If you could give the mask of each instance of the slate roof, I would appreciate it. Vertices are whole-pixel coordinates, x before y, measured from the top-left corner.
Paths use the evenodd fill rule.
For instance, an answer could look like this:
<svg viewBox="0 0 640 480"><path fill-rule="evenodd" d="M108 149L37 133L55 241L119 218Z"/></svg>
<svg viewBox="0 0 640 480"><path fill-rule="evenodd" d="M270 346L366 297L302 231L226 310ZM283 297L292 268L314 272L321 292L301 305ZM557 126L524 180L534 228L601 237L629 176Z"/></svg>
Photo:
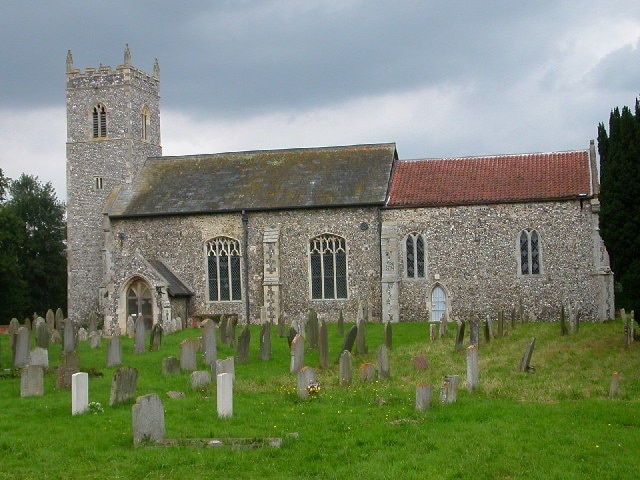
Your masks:
<svg viewBox="0 0 640 480"><path fill-rule="evenodd" d="M450 206L480 204L511 203L572 199L582 194L591 195L590 163L588 150L578 151L441 159L427 159L398 161L394 170L388 203L389 207Z"/></svg>
<svg viewBox="0 0 640 480"><path fill-rule="evenodd" d="M371 205L384 205L394 161L397 157L395 143L380 144L223 153L204 155L148 158L130 189L121 189L107 210L111 217L125 217L224 212L237 211Z"/></svg>
<svg viewBox="0 0 640 480"><path fill-rule="evenodd" d="M178 297L188 297L193 295L193 292L160 260L151 260L149 262L154 269L168 282L168 292L171 296Z"/></svg>

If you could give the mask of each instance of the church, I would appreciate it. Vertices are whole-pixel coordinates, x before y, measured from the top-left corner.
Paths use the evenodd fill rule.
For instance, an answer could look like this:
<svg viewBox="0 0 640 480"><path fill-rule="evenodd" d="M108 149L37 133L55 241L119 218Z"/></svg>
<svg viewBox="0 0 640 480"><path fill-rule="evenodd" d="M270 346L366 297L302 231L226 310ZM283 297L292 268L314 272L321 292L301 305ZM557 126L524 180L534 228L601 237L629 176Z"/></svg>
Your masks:
<svg viewBox="0 0 640 480"><path fill-rule="evenodd" d="M102 317L106 332L124 331L127 319L143 317L149 325L224 314L237 316L240 323L289 322L304 317L311 308L328 321L337 320L341 311L346 321L354 321L359 313L376 322L435 322L497 317L499 311L517 311L531 320L556 320L563 305L584 320L599 321L614 317L613 276L598 225L598 176L594 143L575 151L454 158L401 159L394 143L250 151L162 157L160 127L159 66L156 59L151 75L133 67L127 46L121 66L76 69L69 51L66 60L68 317L83 324L92 310Z"/></svg>

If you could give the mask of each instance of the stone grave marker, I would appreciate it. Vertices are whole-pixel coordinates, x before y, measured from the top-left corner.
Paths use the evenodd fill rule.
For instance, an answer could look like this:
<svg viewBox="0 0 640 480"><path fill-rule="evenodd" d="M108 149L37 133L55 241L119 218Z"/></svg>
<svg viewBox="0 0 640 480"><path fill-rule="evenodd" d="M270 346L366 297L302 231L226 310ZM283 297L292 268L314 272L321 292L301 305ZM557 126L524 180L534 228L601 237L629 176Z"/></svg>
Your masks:
<svg viewBox="0 0 640 480"><path fill-rule="evenodd" d="M63 345L62 352L65 353L75 351L76 347L76 337L75 326L72 320L66 317L63 322L63 333L62 331Z"/></svg>
<svg viewBox="0 0 640 480"><path fill-rule="evenodd" d="M271 359L271 322L267 322L262 325L261 329L260 338L260 357L262 361L267 361Z"/></svg>
<svg viewBox="0 0 640 480"><path fill-rule="evenodd" d="M343 341L342 347L341 351L347 350L347 351L351 352L355 343L358 331L357 325L353 325L349 330Z"/></svg>
<svg viewBox="0 0 640 480"><path fill-rule="evenodd" d="M79 367L79 357L76 351L70 351L72 352L64 353L62 356L62 363L64 366L71 367L78 369Z"/></svg>
<svg viewBox="0 0 640 480"><path fill-rule="evenodd" d="M58 308L55 313L54 315L54 319L55 329L61 331L64 327L64 316L63 312L61 308Z"/></svg>
<svg viewBox="0 0 640 480"><path fill-rule="evenodd" d="M341 385L347 385L351 384L352 380L353 370L353 356L350 351L345 350L340 354L339 365L339 381Z"/></svg>
<svg viewBox="0 0 640 480"><path fill-rule="evenodd" d="M53 344L57 344L61 343L62 340L61 335L59 330L55 329L51 331L50 336L50 343Z"/></svg>
<svg viewBox="0 0 640 480"><path fill-rule="evenodd" d="M491 339L491 320L487 318L483 323L483 326L485 343L490 343Z"/></svg>
<svg viewBox="0 0 640 480"><path fill-rule="evenodd" d="M247 363L249 359L250 333L249 326L245 325L239 336L238 340L237 353L238 363Z"/></svg>
<svg viewBox="0 0 640 480"><path fill-rule="evenodd" d="M227 373L221 373L217 375L217 412L219 418L230 418L233 414L233 380L231 374Z"/></svg>
<svg viewBox="0 0 640 480"><path fill-rule="evenodd" d="M133 441L134 446L138 446L145 442L163 443L165 432L164 407L160 397L155 393L146 395L136 398L136 402L132 407L132 419Z"/></svg>
<svg viewBox="0 0 640 480"><path fill-rule="evenodd" d="M92 349L96 349L100 348L101 344L101 333L97 331L93 331L89 333L89 338L90 348Z"/></svg>
<svg viewBox="0 0 640 480"><path fill-rule="evenodd" d="M298 333L296 329L292 326L289 329L288 335L287 336L287 340L289 348L291 348L292 343L295 337Z"/></svg>
<svg viewBox="0 0 640 480"><path fill-rule="evenodd" d="M479 372L478 349L478 345L470 345L467 349L467 391L472 392L478 388L479 384Z"/></svg>
<svg viewBox="0 0 640 480"><path fill-rule="evenodd" d="M290 364L290 372L295 373L299 372L304 366L304 346L305 342L303 337L298 333L293 340L291 345L290 352L291 359Z"/></svg>
<svg viewBox="0 0 640 480"><path fill-rule="evenodd" d="M428 360L426 356L424 355L417 355L412 358L412 363L414 370L420 371L425 370L428 368Z"/></svg>
<svg viewBox="0 0 640 480"><path fill-rule="evenodd" d="M136 368L124 366L119 368L114 374L112 380L109 403L109 406L113 406L118 404L123 403L135 398L137 383L138 372Z"/></svg>
<svg viewBox="0 0 640 480"><path fill-rule="evenodd" d="M56 375L56 388L63 390L70 390L72 385L72 378L73 374L78 373L78 367L74 366L60 365L55 369Z"/></svg>
<svg viewBox="0 0 640 480"><path fill-rule="evenodd" d="M212 380L211 373L210 371L206 371L198 370L200 371L195 371L191 373L190 378L190 383L191 389L196 390L204 389L208 387Z"/></svg>
<svg viewBox="0 0 640 480"><path fill-rule="evenodd" d="M457 323L457 326L455 342L454 351L458 351L462 350L463 346L464 339L465 325L465 321L461 321Z"/></svg>
<svg viewBox="0 0 640 480"><path fill-rule="evenodd" d="M10 321L8 329L8 334L10 337L16 334L17 334L18 329L22 327L17 319L18 318L12 318Z"/></svg>
<svg viewBox="0 0 640 480"><path fill-rule="evenodd" d="M432 400L432 385L428 384L422 384L417 386L416 391L415 405L415 409L418 413L426 410L430 408Z"/></svg>
<svg viewBox="0 0 640 480"><path fill-rule="evenodd" d="M236 347L236 329L238 321L236 317L233 317L228 320L227 327L227 345L231 347Z"/></svg>
<svg viewBox="0 0 640 480"><path fill-rule="evenodd" d="M77 342L83 342L88 340L88 333L86 329L82 327L80 327L77 332L76 337L77 341L76 342L77 345Z"/></svg>
<svg viewBox="0 0 640 480"><path fill-rule="evenodd" d="M366 354L368 351L366 343L366 329L364 320L359 320L357 324L356 346L356 350L357 354Z"/></svg>
<svg viewBox="0 0 640 480"><path fill-rule="evenodd" d="M470 344L473 345L478 345L479 343L479 325L477 320L473 320L469 322L470 328Z"/></svg>
<svg viewBox="0 0 640 480"><path fill-rule="evenodd" d="M126 336L130 338L134 338L135 334L135 322L132 316L128 316L126 323L125 332Z"/></svg>
<svg viewBox="0 0 640 480"><path fill-rule="evenodd" d="M180 363L178 359L174 356L170 356L163 359L162 366L162 373L164 376L173 375L177 375L181 373L180 367Z"/></svg>
<svg viewBox="0 0 640 480"><path fill-rule="evenodd" d="M384 344L390 351L392 348L392 326L391 322L386 322L384 325Z"/></svg>
<svg viewBox="0 0 640 480"><path fill-rule="evenodd" d="M305 366L298 372L297 379L297 393L299 398L304 399L308 398L309 394L309 387L313 384L317 384L317 375L316 370L310 367Z"/></svg>
<svg viewBox="0 0 640 480"><path fill-rule="evenodd" d="M441 317L441 319L439 323L439 334L440 338L444 337L447 334L448 330L448 323L446 313Z"/></svg>
<svg viewBox="0 0 640 480"><path fill-rule="evenodd" d="M30 351L29 358L30 358L29 363L31 365L41 366L48 370L49 365L48 350L40 347L37 347Z"/></svg>
<svg viewBox="0 0 640 480"><path fill-rule="evenodd" d="M97 318L96 314L94 310L89 311L88 322L88 327L87 329L89 333L98 331L97 330Z"/></svg>
<svg viewBox="0 0 640 480"><path fill-rule="evenodd" d="M308 312L307 322L305 327L306 337L309 343L309 347L312 349L318 348L318 318L317 314L314 309L310 309Z"/></svg>
<svg viewBox="0 0 640 480"><path fill-rule="evenodd" d="M44 369L42 366L32 365L26 365L20 369L21 387L21 397L42 396L44 395Z"/></svg>
<svg viewBox="0 0 640 480"><path fill-rule="evenodd" d="M30 332L28 328L22 326L17 329L17 333L15 335L14 362L14 366L18 368L25 366L29 364L29 348Z"/></svg>
<svg viewBox="0 0 640 480"><path fill-rule="evenodd" d="M430 323L429 326L429 337L430 341L436 341L438 338L438 325L435 323Z"/></svg>
<svg viewBox="0 0 640 480"><path fill-rule="evenodd" d="M613 372L610 384L609 393L609 398L611 399L617 396L620 378L620 373L618 372Z"/></svg>
<svg viewBox="0 0 640 480"><path fill-rule="evenodd" d="M162 326L157 322L153 327L151 332L150 345L150 351L158 351L161 347L163 334L163 330Z"/></svg>
<svg viewBox="0 0 640 480"><path fill-rule="evenodd" d="M221 359L216 361L215 367L216 379L219 374L223 373L227 373L231 375L232 381L235 381L235 357L231 356L225 359Z"/></svg>
<svg viewBox="0 0 640 480"><path fill-rule="evenodd" d="M284 313L281 312L278 317L277 322L277 327L278 337L282 338L283 337L285 336L285 320Z"/></svg>
<svg viewBox="0 0 640 480"><path fill-rule="evenodd" d="M338 335L341 337L344 337L344 318L342 309L340 309L337 324Z"/></svg>
<svg viewBox="0 0 640 480"><path fill-rule="evenodd" d="M210 367L215 364L217 357L216 330L216 326L213 320L209 319L205 319L202 325L202 351L204 364Z"/></svg>
<svg viewBox="0 0 640 480"><path fill-rule="evenodd" d="M55 318L55 315L53 311L50 308L46 313L45 318L45 322L50 332L56 328Z"/></svg>
<svg viewBox="0 0 640 480"><path fill-rule="evenodd" d="M440 394L440 403L455 403L457 399L457 392L459 379L459 375L448 375L444 377L443 383L441 387Z"/></svg>
<svg viewBox="0 0 640 480"><path fill-rule="evenodd" d="M197 370L197 364L196 353L199 341L193 338L189 338L184 340L180 344L180 366L182 370L188 371L192 371Z"/></svg>
<svg viewBox="0 0 640 480"><path fill-rule="evenodd" d="M82 414L88 410L88 373L84 372L79 372L72 375L72 384L71 388L72 404L72 415Z"/></svg>
<svg viewBox="0 0 640 480"><path fill-rule="evenodd" d="M107 353L106 366L111 367L120 365L122 362L122 351L121 344L119 335L112 337L108 337L107 342Z"/></svg>
<svg viewBox="0 0 640 480"><path fill-rule="evenodd" d="M318 332L318 338L319 358L320 368L324 369L328 368L329 364L329 349L328 334L326 322L322 320L319 327Z"/></svg>
<svg viewBox="0 0 640 480"><path fill-rule="evenodd" d="M48 326L46 322L43 322L38 324L36 328L36 345L41 348L45 349L49 349L50 339L50 331Z"/></svg>
<svg viewBox="0 0 640 480"><path fill-rule="evenodd" d="M135 321L134 342L134 346L133 353L136 354L144 353L145 351L146 325L143 316L138 316Z"/></svg>
<svg viewBox="0 0 640 480"><path fill-rule="evenodd" d="M504 336L504 310L500 310L499 314L498 315L498 337L500 338Z"/></svg>
<svg viewBox="0 0 640 480"><path fill-rule="evenodd" d="M381 380L385 380L390 378L390 369L389 350L387 346L383 344L377 350L378 375Z"/></svg>
<svg viewBox="0 0 640 480"><path fill-rule="evenodd" d="M374 364L370 363L362 363L359 368L360 374L360 380L366 382L370 382L375 380L375 368Z"/></svg>
<svg viewBox="0 0 640 480"><path fill-rule="evenodd" d="M225 315L221 315L220 318L219 326L220 330L220 340L222 344L228 345L229 343L227 338L228 334L228 317Z"/></svg>
<svg viewBox="0 0 640 480"><path fill-rule="evenodd" d="M518 369L522 372L528 372L533 370L533 367L531 367L530 363L535 344L535 339L536 338L532 337L529 342L525 350L525 352L522 358Z"/></svg>

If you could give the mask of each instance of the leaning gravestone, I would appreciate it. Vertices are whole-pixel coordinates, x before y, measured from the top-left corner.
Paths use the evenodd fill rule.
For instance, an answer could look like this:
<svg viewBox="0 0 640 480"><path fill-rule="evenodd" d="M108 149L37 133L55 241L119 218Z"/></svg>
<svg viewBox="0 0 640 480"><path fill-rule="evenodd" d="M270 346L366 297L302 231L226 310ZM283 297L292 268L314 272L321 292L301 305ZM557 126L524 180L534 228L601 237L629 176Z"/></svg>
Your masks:
<svg viewBox="0 0 640 480"><path fill-rule="evenodd" d="M454 350L458 351L462 350L464 339L465 325L465 321L461 321L457 323L457 327L456 334Z"/></svg>
<svg viewBox="0 0 640 480"><path fill-rule="evenodd" d="M47 323L39 323L36 329L36 345L41 348L45 349L49 349L50 339L50 331Z"/></svg>
<svg viewBox="0 0 640 480"><path fill-rule="evenodd" d="M196 351L198 344L198 340L193 338L183 340L180 344L180 366L182 370L189 371L193 371L197 369Z"/></svg>
<svg viewBox="0 0 640 480"><path fill-rule="evenodd" d="M175 357L171 356L163 359L162 368L162 374L165 376L172 375L176 375L180 374L180 365L179 360Z"/></svg>
<svg viewBox="0 0 640 480"><path fill-rule="evenodd" d="M142 316L138 316L135 321L134 346L133 353L138 354L145 352L146 327L144 318Z"/></svg>
<svg viewBox="0 0 640 480"><path fill-rule="evenodd" d="M316 370L310 367L305 366L298 372L297 379L297 393L299 398L304 399L308 398L310 392L309 387L317 383L317 375Z"/></svg>
<svg viewBox="0 0 640 480"><path fill-rule="evenodd" d="M426 370L428 367L428 360L426 356L424 355L417 355L412 358L412 363L414 370L420 371L422 370Z"/></svg>
<svg viewBox="0 0 640 480"><path fill-rule="evenodd" d="M19 322L16 318L12 318L10 321L8 330L8 334L11 338L11 336L16 334L19 328L21 327Z"/></svg>
<svg viewBox="0 0 640 480"><path fill-rule="evenodd" d="M124 366L126 367L121 367L115 372L112 380L110 396L109 402L109 406L113 406L130 400L134 398L136 390L138 373L136 368Z"/></svg>
<svg viewBox="0 0 640 480"><path fill-rule="evenodd" d="M79 372L72 375L72 385L71 389L72 397L72 415L80 414L86 412L88 409L88 373L84 372Z"/></svg>
<svg viewBox="0 0 640 480"><path fill-rule="evenodd" d="M518 369L522 372L528 372L532 370L532 367L530 366L530 362L535 344L535 339L536 338L532 337L529 342L525 350L525 352L522 358Z"/></svg>
<svg viewBox="0 0 640 480"><path fill-rule="evenodd" d="M21 387L21 397L42 396L44 395L44 369L42 366L28 365L20 369Z"/></svg>
<svg viewBox="0 0 640 480"><path fill-rule="evenodd" d="M263 324L261 328L260 341L260 357L262 361L267 361L271 359L271 324L272 323L268 322Z"/></svg>
<svg viewBox="0 0 640 480"><path fill-rule="evenodd" d="M347 385L351 384L352 380L353 370L353 355L348 350L344 350L340 355L339 364L339 381L341 385Z"/></svg>
<svg viewBox="0 0 640 480"><path fill-rule="evenodd" d="M298 333L296 329L292 326L289 329L288 335L287 336L287 340L289 348L290 348L295 337Z"/></svg>
<svg viewBox="0 0 640 480"><path fill-rule="evenodd" d="M298 333L293 340L291 344L290 354L291 358L290 365L290 372L295 373L299 372L303 368L304 360L304 338Z"/></svg>
<svg viewBox="0 0 640 480"><path fill-rule="evenodd" d="M162 326L157 322L153 327L151 332L150 345L150 351L158 351L161 347L163 334L163 330Z"/></svg>
<svg viewBox="0 0 640 480"><path fill-rule="evenodd" d="M227 327L227 345L231 347L235 347L236 343L236 336L237 318L233 317L228 320Z"/></svg>
<svg viewBox="0 0 640 480"><path fill-rule="evenodd" d="M157 394L153 393L147 395L141 396L136 399L136 403L132 406L132 418L133 440L134 446L138 446L144 442L162 443L164 439L165 433L164 408L162 402Z"/></svg>
<svg viewBox="0 0 640 480"><path fill-rule="evenodd" d="M205 319L202 324L202 351L204 364L210 367L215 364L217 357L216 330L215 323L210 319Z"/></svg>
<svg viewBox="0 0 640 480"><path fill-rule="evenodd" d="M345 337L343 342L341 351L347 350L347 351L351 352L355 343L358 331L358 327L355 325L350 328Z"/></svg>
<svg viewBox="0 0 640 480"><path fill-rule="evenodd" d="M238 338L237 356L239 363L247 363L249 359L250 333L249 326L246 324Z"/></svg>
<svg viewBox="0 0 640 480"><path fill-rule="evenodd" d="M390 370L389 351L387 345L381 345L377 351L378 375L381 380L385 380L390 378Z"/></svg>
<svg viewBox="0 0 640 480"><path fill-rule="evenodd" d="M322 320L319 327L318 332L318 338L319 358L320 368L324 369L328 368L329 362L329 350L328 335L327 326L324 320Z"/></svg>
<svg viewBox="0 0 640 480"><path fill-rule="evenodd" d="M29 346L30 332L26 327L22 326L17 329L17 333L15 335L14 362L14 366L18 368L25 366L29 364Z"/></svg>
<svg viewBox="0 0 640 480"><path fill-rule="evenodd" d="M109 337L107 341L107 355L106 366L111 367L120 365L122 362L122 350L119 335L114 337Z"/></svg>

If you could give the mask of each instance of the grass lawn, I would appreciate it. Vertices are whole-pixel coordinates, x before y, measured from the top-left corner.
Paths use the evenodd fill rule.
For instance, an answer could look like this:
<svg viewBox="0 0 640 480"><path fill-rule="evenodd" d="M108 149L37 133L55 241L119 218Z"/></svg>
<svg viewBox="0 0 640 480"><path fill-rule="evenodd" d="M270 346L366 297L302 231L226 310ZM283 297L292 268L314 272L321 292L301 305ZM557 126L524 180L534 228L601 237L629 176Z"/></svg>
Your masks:
<svg viewBox="0 0 640 480"><path fill-rule="evenodd" d="M636 479L640 474L640 343L624 348L622 324L620 320L598 324L582 324L577 335L559 336L559 324L543 323L518 324L503 337L479 343L480 388L472 393L466 392L466 352L454 352L454 326L443 340L429 341L427 323L394 324L390 380L362 383L356 370L361 362L376 362L375 350L384 341L382 324L367 324L368 354L355 357L353 384L339 386L337 364L319 373L321 392L303 401L296 396L296 376L289 373L289 352L286 340L272 331L272 360L265 362L259 358L259 327L252 326L250 362L236 365L233 418L217 419L215 386L195 392L189 388L189 372L166 377L161 374L162 358L179 355L179 342L186 338L200 336L200 329L190 329L164 337L161 351L133 355L133 340L123 337L123 364L139 369L137 395L157 393L165 404L166 438L283 437L282 448L233 449L229 448L132 447L131 404L108 407L112 375L117 368L106 368L106 342L93 351L85 341L78 347L81 371L89 371L89 401L102 403L104 413L71 416L71 392L56 389L53 368L60 363L60 344L50 346L50 370L45 376L45 396L20 398L20 379L12 374L9 336L0 336L0 479L256 478L479 479L555 479L587 478ZM455 404L439 404L438 391L446 374L460 374L461 385ZM418 413L414 406L416 385L427 383L434 385L434 402L431 409ZM529 338L537 338L532 360L535 372L522 373L517 370ZM330 358L337 359L342 341L335 324L329 325ZM426 370L415 371L411 357L425 354L430 364ZM617 397L608 399L612 372L621 373ZM318 353L307 349L304 364L318 367ZM235 354L231 348L218 344L218 359ZM173 390L185 392L185 398L171 400L166 393Z"/></svg>

